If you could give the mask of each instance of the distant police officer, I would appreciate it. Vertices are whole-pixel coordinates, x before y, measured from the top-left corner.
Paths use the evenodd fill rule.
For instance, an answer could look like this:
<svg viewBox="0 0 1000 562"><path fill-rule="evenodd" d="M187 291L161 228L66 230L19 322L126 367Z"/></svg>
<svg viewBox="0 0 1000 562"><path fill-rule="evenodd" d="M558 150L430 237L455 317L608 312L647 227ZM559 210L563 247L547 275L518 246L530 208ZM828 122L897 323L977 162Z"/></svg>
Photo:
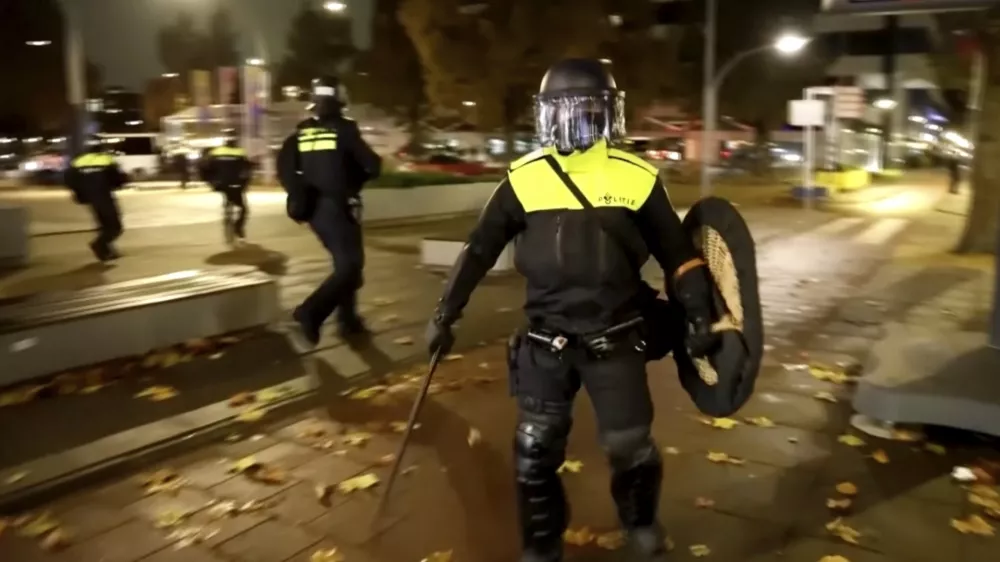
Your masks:
<svg viewBox="0 0 1000 562"><path fill-rule="evenodd" d="M117 259L120 255L113 244L120 236L123 230L121 216L114 192L124 186L127 179L112 155L104 150L101 141L98 137L92 137L87 141L83 153L73 159L66 173L65 183L72 191L75 202L89 206L94 216L98 232L98 237L89 244L94 254L100 261L105 262Z"/></svg>
<svg viewBox="0 0 1000 562"><path fill-rule="evenodd" d="M342 114L347 102L345 88L336 78L324 77L312 81L312 96L314 117L299 124L296 132L285 141L279 154L277 168L282 184L288 192L287 210L290 217L299 222L307 222L334 260L334 272L292 313L305 338L312 346L319 342L321 325L336 310L341 336L356 336L366 334L366 328L357 311L357 293L363 282L364 253L361 224L361 188L365 182L378 176L381 169L381 159L363 139L356 123Z"/></svg>
<svg viewBox="0 0 1000 562"><path fill-rule="evenodd" d="M223 222L226 241L232 243L236 239L242 240L246 239L245 228L248 212L245 193L252 175L252 166L245 151L237 146L235 131L228 129L223 133L226 140L223 146L210 149L207 153L201 169L203 180L223 195Z"/></svg>
<svg viewBox="0 0 1000 562"><path fill-rule="evenodd" d="M536 132L542 148L514 162L489 201L452 272L426 334L431 353L447 353L454 343L451 326L459 318L472 292L510 241L517 236L516 267L527 280L525 311L530 323L511 347L511 385L520 410L515 439L516 480L524 561L561 561L563 536L569 513L557 470L564 461L574 397L583 383L594 405L601 441L612 466L611 491L631 547L643 560L661 560L665 553L664 534L656 518L662 473L661 458L650 434L653 407L646 379L644 347L640 331L644 286L639 273L650 254L657 259L692 324L688 344L699 357L715 346L711 332L710 281L705 267L685 231L653 166L608 144L624 137L624 96L605 67L595 60L569 59L550 67L535 98Z"/></svg>

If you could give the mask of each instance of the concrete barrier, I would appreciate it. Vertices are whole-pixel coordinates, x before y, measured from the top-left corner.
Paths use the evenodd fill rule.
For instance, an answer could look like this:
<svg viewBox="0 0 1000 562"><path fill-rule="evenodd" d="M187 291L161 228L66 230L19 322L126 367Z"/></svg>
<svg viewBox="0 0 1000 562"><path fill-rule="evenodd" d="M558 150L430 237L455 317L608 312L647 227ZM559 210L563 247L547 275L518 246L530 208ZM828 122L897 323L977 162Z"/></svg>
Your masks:
<svg viewBox="0 0 1000 562"><path fill-rule="evenodd" d="M426 267L445 269L450 269L455 263L465 244L464 240L423 239L421 245L421 264ZM490 271L492 273L506 273L514 271L514 244L510 244L503 251Z"/></svg>
<svg viewBox="0 0 1000 562"><path fill-rule="evenodd" d="M28 258L29 228L29 214L27 209L23 207L0 205L0 268L9 267L18 267L26 264Z"/></svg>
<svg viewBox="0 0 1000 562"><path fill-rule="evenodd" d="M364 211L364 222L375 222L410 220L420 218L434 219L444 216L474 213L479 212L487 203L496 187L496 182L427 186L407 188L368 188L363 191Z"/></svg>
<svg viewBox="0 0 1000 562"><path fill-rule="evenodd" d="M0 307L0 386L7 385L120 358L135 356L190 340L208 337L269 324L279 318L280 310L277 284L273 279L251 267L235 266L208 271L187 271L115 284L64 294L43 294Z"/></svg>

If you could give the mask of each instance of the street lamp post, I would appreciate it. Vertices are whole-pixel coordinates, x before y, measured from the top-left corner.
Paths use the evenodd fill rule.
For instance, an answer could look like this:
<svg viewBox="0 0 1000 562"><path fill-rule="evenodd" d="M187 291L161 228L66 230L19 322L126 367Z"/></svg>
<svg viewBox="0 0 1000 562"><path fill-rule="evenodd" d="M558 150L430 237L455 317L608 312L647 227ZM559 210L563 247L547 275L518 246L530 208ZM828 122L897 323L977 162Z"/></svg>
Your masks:
<svg viewBox="0 0 1000 562"><path fill-rule="evenodd" d="M70 156L77 153L82 149L88 119L88 115L85 102L86 90L86 78L83 41L81 26L81 9L78 2L63 2L65 16L64 20L66 41L65 66L68 101L71 112L71 125L67 144Z"/></svg>
<svg viewBox="0 0 1000 562"><path fill-rule="evenodd" d="M710 194L711 186L709 173L711 161L717 152L715 146L715 135L717 123L717 115L718 93L726 77L738 64L752 55L776 49L781 54L792 55L802 50L809 42L809 38L793 33L787 33L780 36L773 43L764 45L741 52L729 59L714 75L706 71L708 78L705 88L704 112L702 139L703 146L701 170L702 174L701 189L702 198Z"/></svg>

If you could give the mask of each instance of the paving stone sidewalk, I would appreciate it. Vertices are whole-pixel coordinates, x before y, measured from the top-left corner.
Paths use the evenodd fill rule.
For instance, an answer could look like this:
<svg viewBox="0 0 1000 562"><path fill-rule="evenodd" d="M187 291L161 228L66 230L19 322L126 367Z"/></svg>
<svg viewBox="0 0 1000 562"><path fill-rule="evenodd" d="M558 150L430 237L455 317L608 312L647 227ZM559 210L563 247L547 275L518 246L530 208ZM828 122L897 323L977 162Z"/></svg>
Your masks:
<svg viewBox="0 0 1000 562"><path fill-rule="evenodd" d="M446 560L440 553L451 551L454 562L515 560L516 548L510 443L515 413L506 391L502 347L496 343L476 348L445 364L405 462L408 472L395 488L387 518L371 525L378 489L326 493L326 486L364 482L350 479L370 473L383 480L399 437L396 429L407 413L419 369L396 373L382 388L355 394L367 386L325 370L321 391L324 407L294 419L247 427L244 434L149 469L167 469L154 482L168 483L154 495L134 476L68 497L31 513L35 517L47 511L72 538L58 553L42 550L37 539L21 535L50 527L12 513L0 538L0 559L17 561L92 562L279 562L327 560L314 554L336 546L348 562ZM658 411L654 431L666 461L661 513L675 545L674 558L731 561L790 561L863 562L890 561L924 562L996 560L997 539L963 534L950 527L950 521L983 511L969 504L967 492L948 479L952 467L1000 461L996 449L967 436L932 435L933 443L884 442L865 437L863 445L843 435L857 435L848 428L850 385L829 381L858 360L862 346L839 345L846 329L840 317L845 296L881 277L870 273L887 257L884 247L861 250L807 233L787 236L761 248L759 258L768 328L768 354L755 395L728 430L705 424L680 388L669 360L651 367L650 380ZM595 422L585 395L581 395L568 453L574 462L564 476L573 510L573 530L589 527L596 535L615 529L605 460L595 441ZM594 540L583 546L568 545L568 560L622 560L623 552L603 549ZM834 536L825 526L836 517L826 501L852 499L839 527L842 537L857 530L856 546ZM708 453L725 453L741 464L710 462ZM249 456L258 464L247 470L236 462ZM921 244L922 227L914 227L913 246Z"/></svg>

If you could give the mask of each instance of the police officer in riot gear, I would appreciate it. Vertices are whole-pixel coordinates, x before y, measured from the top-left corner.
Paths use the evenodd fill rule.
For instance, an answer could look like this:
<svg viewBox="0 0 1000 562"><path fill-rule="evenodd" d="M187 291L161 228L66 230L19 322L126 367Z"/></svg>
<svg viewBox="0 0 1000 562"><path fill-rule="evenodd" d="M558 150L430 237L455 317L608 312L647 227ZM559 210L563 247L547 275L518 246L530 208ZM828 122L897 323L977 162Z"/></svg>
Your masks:
<svg viewBox="0 0 1000 562"><path fill-rule="evenodd" d="M334 272L294 311L293 316L305 340L314 346L319 342L321 325L336 310L341 336L350 337L368 333L357 311L357 293L363 282L364 253L361 223L361 188L365 182L378 176L381 169L381 159L362 138L358 125L343 114L347 102L345 88L336 78L324 77L312 81L313 117L299 124L296 132L285 141L279 154L277 167L280 180L288 193L287 212L294 221L307 223L333 258Z"/></svg>
<svg viewBox="0 0 1000 562"><path fill-rule="evenodd" d="M99 261L106 262L118 259L120 255L113 244L119 238L123 230L121 215L114 193L126 184L127 178L110 152L104 150L102 140L94 135L86 143L83 153L72 160L65 174L65 183L72 192L75 202L89 206L94 216L97 227L98 235L90 244L90 248Z"/></svg>
<svg viewBox="0 0 1000 562"><path fill-rule="evenodd" d="M511 385L520 410L515 439L516 479L524 562L562 560L562 537L567 525L568 508L557 470L564 460L574 398L582 383L594 406L602 444L612 467L611 491L629 544L642 559L661 560L665 554L664 533L656 519L663 464L650 434L653 407L647 383L641 318L646 297L639 270L651 254L663 268L671 294L677 297L691 323L688 345L699 356L713 348L710 276L670 202L655 167L610 145L624 136L624 95L606 68L598 61L570 58L552 66L543 79L535 103L536 132L542 148L514 162L490 199L449 277L443 295L426 331L430 353L447 353L455 341L450 326L460 318L472 292L512 238L519 237L515 259L517 269L527 280L525 311L529 324L511 343Z"/></svg>
<svg viewBox="0 0 1000 562"><path fill-rule="evenodd" d="M215 190L223 195L223 222L226 241L231 244L237 239L242 240L246 239L245 228L248 212L246 200L246 190L252 177L252 166L244 149L237 147L237 139L234 129L226 129L223 133L225 141L223 146L213 148L207 151L201 170L203 180Z"/></svg>

